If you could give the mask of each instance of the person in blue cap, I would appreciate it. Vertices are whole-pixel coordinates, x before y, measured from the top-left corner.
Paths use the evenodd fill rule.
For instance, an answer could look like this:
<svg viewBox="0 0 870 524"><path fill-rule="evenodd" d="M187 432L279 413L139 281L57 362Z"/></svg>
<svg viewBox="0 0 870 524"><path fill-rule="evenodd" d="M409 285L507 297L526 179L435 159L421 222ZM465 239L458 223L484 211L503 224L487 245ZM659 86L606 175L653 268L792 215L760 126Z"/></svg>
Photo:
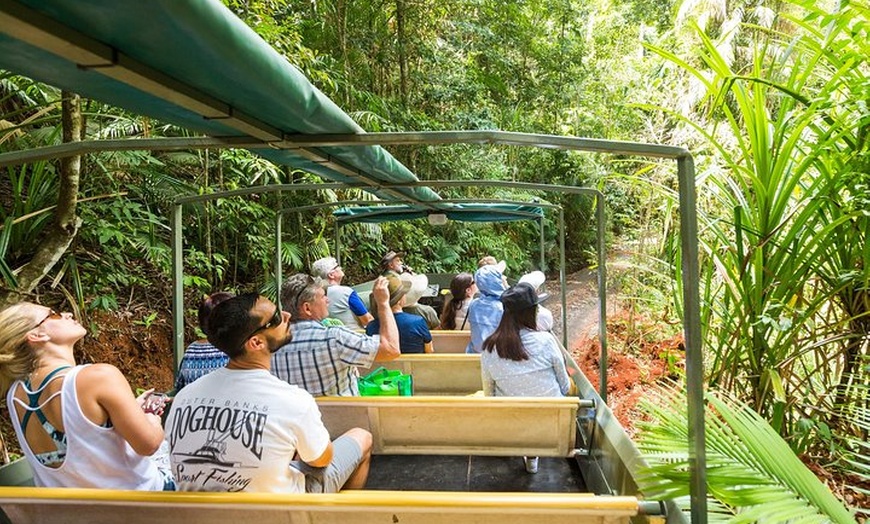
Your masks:
<svg viewBox="0 0 870 524"><path fill-rule="evenodd" d="M471 337L469 344L466 350L467 353L481 353L484 340L494 332L502 317L503 307L500 298L507 286L504 277L504 272L507 265L502 261L495 264L485 264L478 268L473 277L479 292L479 297L471 302L468 309L467 320L470 327Z"/></svg>

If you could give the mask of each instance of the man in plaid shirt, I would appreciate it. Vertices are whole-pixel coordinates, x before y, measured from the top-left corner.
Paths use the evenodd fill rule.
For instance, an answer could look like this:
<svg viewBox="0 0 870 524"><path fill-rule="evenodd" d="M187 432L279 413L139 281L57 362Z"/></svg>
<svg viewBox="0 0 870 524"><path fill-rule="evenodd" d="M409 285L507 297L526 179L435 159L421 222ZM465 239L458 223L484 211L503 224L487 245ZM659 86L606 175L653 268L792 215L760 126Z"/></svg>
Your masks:
<svg viewBox="0 0 870 524"><path fill-rule="evenodd" d="M343 327L325 326L320 322L328 316L328 301L322 280L303 274L297 274L285 281L281 290L281 305L291 316L292 340L272 355L272 373L282 380L305 389L313 396L358 396L358 368L369 368L375 362L395 360L400 355L398 330L389 303L388 280L382 276L378 278L372 290L372 298L378 305L378 317L381 326L380 335L369 336L351 331Z"/></svg>

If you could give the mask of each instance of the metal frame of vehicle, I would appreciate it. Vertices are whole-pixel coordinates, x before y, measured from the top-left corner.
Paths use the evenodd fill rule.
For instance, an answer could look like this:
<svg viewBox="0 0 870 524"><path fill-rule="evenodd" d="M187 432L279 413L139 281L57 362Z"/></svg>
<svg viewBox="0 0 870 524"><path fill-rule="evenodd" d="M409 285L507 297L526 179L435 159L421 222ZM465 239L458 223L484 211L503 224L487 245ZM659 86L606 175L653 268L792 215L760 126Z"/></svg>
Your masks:
<svg viewBox="0 0 870 524"><path fill-rule="evenodd" d="M378 197L437 212L452 204L440 203L436 182L423 182L381 147L394 145L474 143L541 147L676 160L679 189L682 289L688 397L691 514L693 523L706 523L706 485L704 427L703 365L699 287L699 271L694 163L690 152L680 147L640 143L493 131L467 131L388 133L366 133L281 56L217 0L191 2L123 0L0 0L0 67L213 137L161 141L168 148L245 147L271 161L290 165L351 186L364 188ZM9 153L0 156L0 166L50 154L44 151L31 154ZM78 147L101 151L101 143L87 142L52 151L67 155ZM137 141L122 145L116 142L112 147L127 149L150 146L153 142ZM258 187L241 190L247 194L280 189Z"/></svg>

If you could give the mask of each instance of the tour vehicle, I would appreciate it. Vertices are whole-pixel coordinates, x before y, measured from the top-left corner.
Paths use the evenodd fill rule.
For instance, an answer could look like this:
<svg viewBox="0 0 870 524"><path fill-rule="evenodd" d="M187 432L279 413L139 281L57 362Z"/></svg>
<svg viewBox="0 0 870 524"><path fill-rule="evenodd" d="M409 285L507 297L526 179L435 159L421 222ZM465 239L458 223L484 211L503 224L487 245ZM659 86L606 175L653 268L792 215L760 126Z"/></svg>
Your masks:
<svg viewBox="0 0 870 524"><path fill-rule="evenodd" d="M0 68L190 130L200 137L88 141L0 154L0 167L113 149L184 150L203 148L246 148L273 162L320 175L327 183L255 186L208 195L178 195L173 210L174 350L183 348L183 206L206 200L344 187L362 188L380 199L375 209L348 202L343 212L365 216L480 218L490 220L529 218L560 210L543 202L494 202L452 201L437 194L443 187L486 186L563 193L601 193L589 188L494 181L420 180L381 146L470 143L553 148L674 160L679 181L683 276L683 303L689 410L689 446L692 456L691 521L706 523L704 432L699 298L697 278L698 260L693 158L683 147L495 131L366 133L298 71L217 0L0 0ZM172 493L26 487L26 476L0 487L0 507L11 522L211 522L215 520L271 522L549 523L682 522L685 518L673 501L647 501L637 488L637 477L644 460L608 409L605 396L578 371L572 375L579 394L563 398L488 398L469 394L474 389L475 357L457 354L437 354L426 363L405 355L391 365L406 366L417 378L418 395L408 397L318 398L331 433L351 425L370 428L375 437L375 458L367 489L328 495L284 495L232 493ZM598 233L602 361L606 361L602 198L595 198ZM539 475L525 475L519 456L542 456ZM282 210L274 227L280 240L282 214L306 209L298 207ZM564 301L564 251L559 266ZM444 374L464 380L441 385Z"/></svg>

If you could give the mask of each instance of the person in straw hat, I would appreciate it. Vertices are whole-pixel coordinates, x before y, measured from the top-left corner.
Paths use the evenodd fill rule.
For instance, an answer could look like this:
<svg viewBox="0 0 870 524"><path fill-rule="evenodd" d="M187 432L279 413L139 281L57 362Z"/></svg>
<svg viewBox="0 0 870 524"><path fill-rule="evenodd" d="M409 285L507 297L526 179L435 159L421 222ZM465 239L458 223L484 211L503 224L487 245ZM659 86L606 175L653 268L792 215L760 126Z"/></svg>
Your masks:
<svg viewBox="0 0 870 524"><path fill-rule="evenodd" d="M413 272L409 267L405 265L403 259L404 253L390 250L382 257L380 264L381 276L386 276L390 273L396 274L413 273Z"/></svg>
<svg viewBox="0 0 870 524"><path fill-rule="evenodd" d="M407 313L402 310L408 292L411 288L411 283L393 274L387 276L389 292L389 305L393 313L399 334L399 342L401 353L405 354L412 353L433 353L432 336L424 318L420 316ZM366 326L366 333L371 336L379 334L381 326L377 318ZM372 309L376 314L380 305L372 302Z"/></svg>

